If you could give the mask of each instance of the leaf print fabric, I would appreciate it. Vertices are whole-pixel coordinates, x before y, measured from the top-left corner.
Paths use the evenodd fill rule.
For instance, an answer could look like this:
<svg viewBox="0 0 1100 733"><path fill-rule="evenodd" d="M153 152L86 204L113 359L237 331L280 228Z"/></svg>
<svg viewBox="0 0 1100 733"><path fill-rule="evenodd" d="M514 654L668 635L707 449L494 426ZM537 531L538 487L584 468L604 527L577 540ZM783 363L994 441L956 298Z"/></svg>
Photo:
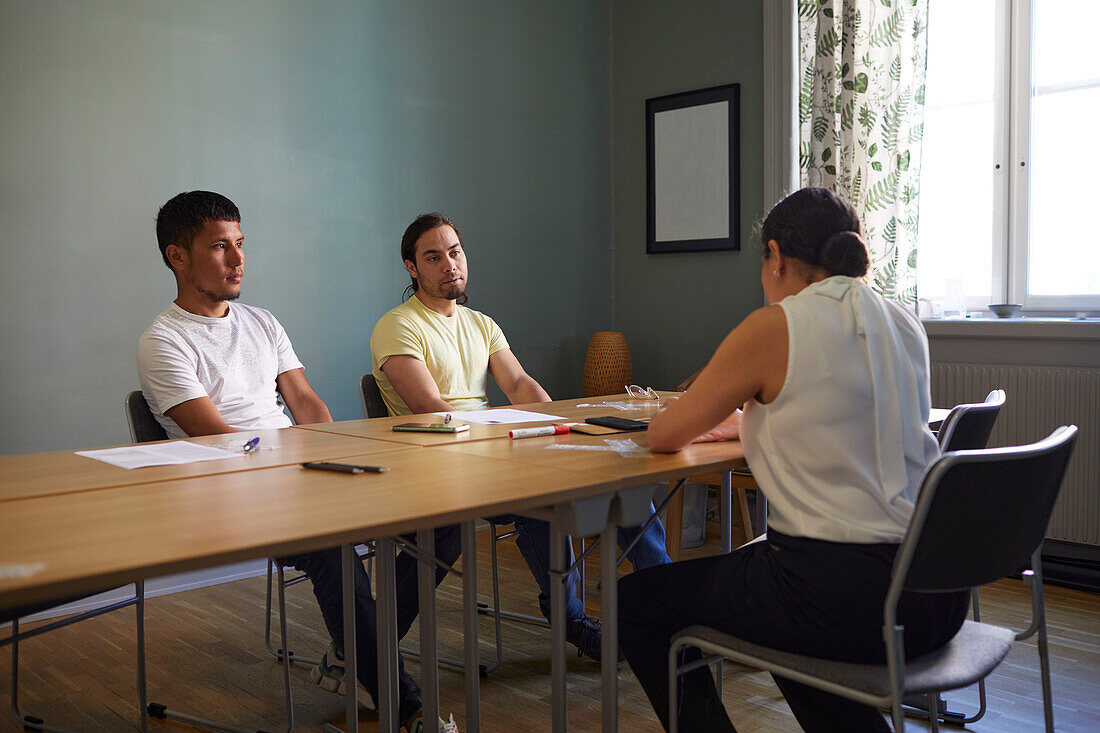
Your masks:
<svg viewBox="0 0 1100 733"><path fill-rule="evenodd" d="M908 305L916 301L916 242L927 45L927 0L799 0L800 80L799 111L800 144L799 157L801 185L831 188L851 201L860 216L871 259L870 282L878 293Z"/></svg>

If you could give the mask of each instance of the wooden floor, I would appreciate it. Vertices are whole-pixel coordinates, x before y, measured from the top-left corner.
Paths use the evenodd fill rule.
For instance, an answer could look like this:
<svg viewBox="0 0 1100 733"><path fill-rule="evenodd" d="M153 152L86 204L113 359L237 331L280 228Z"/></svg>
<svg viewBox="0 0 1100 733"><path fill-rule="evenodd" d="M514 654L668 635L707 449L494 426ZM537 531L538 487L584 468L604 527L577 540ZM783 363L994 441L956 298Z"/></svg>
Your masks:
<svg viewBox="0 0 1100 733"><path fill-rule="evenodd" d="M147 602L148 675L150 699L184 711L225 720L250 729L285 729L281 665L270 658L263 644L264 578L256 578L154 599ZM21 706L26 711L75 730L130 730L135 726L133 611L128 609L51 633L21 645ZM1065 733L1100 731L1100 596L1048 586L1046 595L1051 645L1056 728ZM485 731L539 731L549 729L549 631L543 628L505 622L505 664L481 683L482 725ZM1043 730L1036 647L1031 641L1019 643L989 681L989 713L967 730L994 733ZM800 730L768 675L726 663L725 702L739 731L767 733ZM600 665L569 655L569 729L599 730ZM343 699L311 684L307 667L293 667L296 730L317 730L323 723L343 721ZM288 590L291 648L301 654L320 655L329 643L307 582ZM1003 580L982 591L983 620L1022 628L1027 614L1027 594L1020 581ZM507 608L536 614L534 584L512 541L502 543L502 590ZM626 732L659 730L648 702L626 664L621 667L620 730ZM448 577L439 592L441 654L461 655L460 581ZM462 674L443 668L440 673L442 709L464 726ZM0 655L0 730L19 730L10 714L10 655ZM589 611L598 614L597 562L588 562ZM953 709L973 710L977 697L975 690L949 693ZM488 553L483 532L478 573L483 589L488 592ZM481 619L482 660L490 659L491 621ZM684 553L688 557L717 551L717 537L710 536L705 547ZM377 731L375 714L363 711L360 730ZM151 730L185 730L179 723L151 721ZM417 677L420 667L412 660L407 667ZM405 643L416 645L415 627ZM909 728L923 731L927 727L914 721Z"/></svg>

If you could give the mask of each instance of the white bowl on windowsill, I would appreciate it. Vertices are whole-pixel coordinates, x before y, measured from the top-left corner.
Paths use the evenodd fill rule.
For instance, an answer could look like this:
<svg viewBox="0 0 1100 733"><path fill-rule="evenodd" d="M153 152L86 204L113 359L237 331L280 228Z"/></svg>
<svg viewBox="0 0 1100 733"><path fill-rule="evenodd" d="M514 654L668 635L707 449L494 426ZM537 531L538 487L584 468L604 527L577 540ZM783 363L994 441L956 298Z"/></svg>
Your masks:
<svg viewBox="0 0 1100 733"><path fill-rule="evenodd" d="M1021 308L1022 304L990 304L986 307L991 311L999 318L1013 318Z"/></svg>

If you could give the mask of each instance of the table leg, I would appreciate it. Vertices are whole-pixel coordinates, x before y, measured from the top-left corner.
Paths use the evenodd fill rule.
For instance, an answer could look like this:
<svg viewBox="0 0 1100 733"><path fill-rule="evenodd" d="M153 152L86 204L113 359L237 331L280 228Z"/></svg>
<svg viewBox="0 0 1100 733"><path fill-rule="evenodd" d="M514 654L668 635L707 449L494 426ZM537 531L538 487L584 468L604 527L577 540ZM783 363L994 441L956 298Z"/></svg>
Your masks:
<svg viewBox="0 0 1100 733"><path fill-rule="evenodd" d="M721 473L721 494L719 498L721 534L722 553L730 553L732 548L732 471L727 470Z"/></svg>
<svg viewBox="0 0 1100 733"><path fill-rule="evenodd" d="M767 528L767 500L762 491L758 487L756 495L756 504L755 508L756 520L756 524L755 531L758 536L766 532Z"/></svg>
<svg viewBox="0 0 1100 733"><path fill-rule="evenodd" d="M398 643L396 626L395 545L389 539L379 538L376 542L376 560L378 659L378 693L379 731L396 731L400 724L398 712ZM354 682L349 680L349 692Z"/></svg>
<svg viewBox="0 0 1100 733"><path fill-rule="evenodd" d="M678 490L675 482L669 481L669 490L675 494L668 500L665 525L666 535L666 551L673 562L679 560L681 550L683 518L683 490Z"/></svg>
<svg viewBox="0 0 1100 733"><path fill-rule="evenodd" d="M345 679L346 683L346 733L358 733L357 669L357 654L355 612L355 597L353 563L360 562L352 544L344 544L341 549L344 640ZM289 659L283 663L289 664Z"/></svg>
<svg viewBox="0 0 1100 733"><path fill-rule="evenodd" d="M436 570L434 564L418 563L417 572L419 601L421 673L421 680L423 711L423 720L428 722L435 721L439 716L438 659L436 633L436 605L435 580ZM420 529L417 534L417 547L427 557L434 556L434 529Z"/></svg>
<svg viewBox="0 0 1100 733"><path fill-rule="evenodd" d="M476 530L474 521L469 521L462 524L461 533L463 568L463 604L464 650L465 656L464 667L466 702L466 721L465 730L469 733L479 733L480 724L479 691L480 676L479 669L478 619L477 602L477 559Z"/></svg>
<svg viewBox="0 0 1100 733"><path fill-rule="evenodd" d="M551 598L551 631L552 639L551 662L552 686L551 708L552 716L552 730L556 733L566 733L566 632L564 581L563 575L566 565L563 536L556 520L551 520L550 526Z"/></svg>
<svg viewBox="0 0 1100 733"><path fill-rule="evenodd" d="M617 732L618 698L617 672L618 652L617 627L617 528L610 522L601 533L601 599L603 612L601 661L602 683L602 733L613 733Z"/></svg>

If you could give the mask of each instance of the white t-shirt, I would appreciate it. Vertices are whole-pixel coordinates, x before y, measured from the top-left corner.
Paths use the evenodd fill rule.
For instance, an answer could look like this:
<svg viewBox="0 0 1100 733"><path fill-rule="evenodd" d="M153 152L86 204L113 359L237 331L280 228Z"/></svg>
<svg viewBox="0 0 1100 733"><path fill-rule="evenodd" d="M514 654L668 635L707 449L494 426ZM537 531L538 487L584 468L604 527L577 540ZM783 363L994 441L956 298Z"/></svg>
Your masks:
<svg viewBox="0 0 1100 733"><path fill-rule="evenodd" d="M154 321L138 341L137 362L141 389L155 417L171 438L188 437L164 412L184 402L206 396L210 397L226 424L238 429L287 427L293 424L279 400L276 388L276 376L302 367L284 330L272 314L264 309L230 302L228 315L219 319L193 314L172 303Z"/></svg>
<svg viewBox="0 0 1100 733"><path fill-rule="evenodd" d="M938 445L928 427L930 400L928 344L922 325L907 309L874 293L865 282L835 275L779 302L787 321L789 352L786 379L777 398L766 405L750 399L743 414L741 434L746 456L755 478L769 502L769 526L787 535L850 543L897 542L904 536L926 466L938 456Z"/></svg>

